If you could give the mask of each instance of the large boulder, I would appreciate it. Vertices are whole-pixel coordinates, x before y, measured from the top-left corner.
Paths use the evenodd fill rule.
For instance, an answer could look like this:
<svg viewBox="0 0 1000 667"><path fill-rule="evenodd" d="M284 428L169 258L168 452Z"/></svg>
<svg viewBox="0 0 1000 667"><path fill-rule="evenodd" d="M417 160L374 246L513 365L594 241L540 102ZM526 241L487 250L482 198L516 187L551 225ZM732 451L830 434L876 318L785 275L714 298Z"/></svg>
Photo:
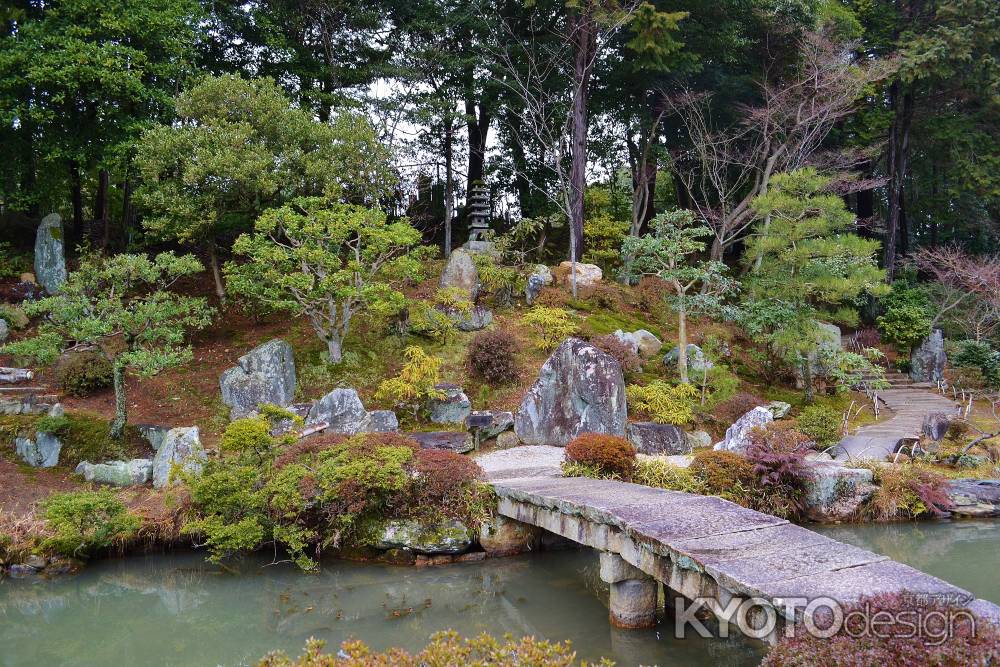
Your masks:
<svg viewBox="0 0 1000 667"><path fill-rule="evenodd" d="M806 492L803 502L806 516L813 521L828 522L849 520L855 518L861 505L872 496L876 489L873 483L873 471L862 468L851 468L834 462L812 462L810 466L811 477L806 486Z"/></svg>
<svg viewBox="0 0 1000 667"><path fill-rule="evenodd" d="M159 449L156 453L152 465L152 478L154 488L160 489L172 482L170 478L173 468L176 464L182 471L199 475L207 456L200 442L198 427L177 427L167 432Z"/></svg>
<svg viewBox="0 0 1000 667"><path fill-rule="evenodd" d="M603 273L600 267L593 264L589 264L577 262L575 266L576 272L576 283L577 287L591 287L601 282L603 277ZM573 279L573 263L570 261L562 261L559 266L560 271L566 273L565 286L571 286Z"/></svg>
<svg viewBox="0 0 1000 667"><path fill-rule="evenodd" d="M770 409L766 407L756 407L742 416L727 430L723 440L715 445L714 449L743 453L749 445L749 434L755 427L764 427L775 420Z"/></svg>
<svg viewBox="0 0 1000 667"><path fill-rule="evenodd" d="M234 419L241 418L256 410L259 405L267 403L282 406L289 406L294 398L296 383L296 375L292 347L283 340L274 339L255 348L239 359L237 365L224 371L220 378L220 385L223 403L230 407L230 417Z"/></svg>
<svg viewBox="0 0 1000 667"><path fill-rule="evenodd" d="M694 373L703 373L715 367L712 361L708 359L701 348L694 344L688 343L686 348L687 352L687 363L688 371ZM679 346L675 346L664 356L663 363L669 367L674 367L677 365L679 356Z"/></svg>
<svg viewBox="0 0 1000 667"><path fill-rule="evenodd" d="M374 433L389 432L396 432L399 428L399 424L397 416L394 411L388 410L377 410L369 412L369 431Z"/></svg>
<svg viewBox="0 0 1000 667"><path fill-rule="evenodd" d="M491 411L475 411L470 413L466 419L466 429L470 432L480 441L498 437L500 434L513 428L514 416L512 412L508 411L495 412Z"/></svg>
<svg viewBox="0 0 1000 667"><path fill-rule="evenodd" d="M313 425L325 422L329 425L327 431L351 435L368 431L371 424L371 417L362 402L356 390L348 388L338 388L328 393L313 405L306 418L306 425Z"/></svg>
<svg viewBox="0 0 1000 667"><path fill-rule="evenodd" d="M644 329L640 329L632 332L625 332L620 329L615 331L612 335L625 344L630 346L632 350L642 357L647 358L654 356L659 352L663 345L662 341L652 333Z"/></svg>
<svg viewBox="0 0 1000 667"><path fill-rule="evenodd" d="M17 437L14 442L17 455L29 466L45 468L53 467L58 464L62 443L54 434L38 431L34 440L26 437Z"/></svg>
<svg viewBox="0 0 1000 667"><path fill-rule="evenodd" d="M956 515L974 517L1000 517L1000 480L988 480L963 478L950 481L948 491L952 504L951 512Z"/></svg>
<svg viewBox="0 0 1000 667"><path fill-rule="evenodd" d="M139 424L136 428L147 441L155 452L160 448L167 433L171 427L147 424Z"/></svg>
<svg viewBox="0 0 1000 667"><path fill-rule="evenodd" d="M627 411L623 371L616 360L591 344L577 338L569 338L558 347L541 368L538 378L523 399L515 415L514 428L519 439L526 444L564 446L580 433L591 432L624 436L627 422Z"/></svg>
<svg viewBox="0 0 1000 667"><path fill-rule="evenodd" d="M440 282L440 288L458 288L467 293L470 301L475 301L479 291L479 280L478 271L473 260L473 253L463 249L457 249L452 251L443 271Z"/></svg>
<svg viewBox="0 0 1000 667"><path fill-rule="evenodd" d="M64 232L60 216L54 213L43 218L37 230L34 253L34 263L36 280L45 289L48 294L54 294L67 279L67 272L65 260L65 245Z"/></svg>
<svg viewBox="0 0 1000 667"><path fill-rule="evenodd" d="M82 475L86 481L122 487L144 485L152 479L153 461L149 459L133 459L129 461L112 461L104 463L94 464L85 461L80 463L75 470L76 473Z"/></svg>
<svg viewBox="0 0 1000 667"><path fill-rule="evenodd" d="M459 521L453 519L435 523L426 523L414 520L391 520L384 523L375 542L376 549L404 549L425 555L442 554L459 554L469 549L473 542L474 534L467 526Z"/></svg>
<svg viewBox="0 0 1000 667"><path fill-rule="evenodd" d="M910 363L910 376L916 382L941 382L944 378L944 370L947 360L945 351L943 334L940 329L934 329L911 354Z"/></svg>
<svg viewBox="0 0 1000 667"><path fill-rule="evenodd" d="M471 401L461 388L455 384L441 383L434 388L443 393L442 397L430 399L428 403L431 422L439 424L463 424L471 412Z"/></svg>
<svg viewBox="0 0 1000 667"><path fill-rule="evenodd" d="M493 313L487 308L475 305L466 313L456 310L447 311L448 316L458 329L465 332L477 331L485 328L493 322Z"/></svg>
<svg viewBox="0 0 1000 667"><path fill-rule="evenodd" d="M639 454L652 455L678 455L687 454L692 451L692 442L684 431L675 425L654 423L655 422L634 422L627 425L627 438Z"/></svg>

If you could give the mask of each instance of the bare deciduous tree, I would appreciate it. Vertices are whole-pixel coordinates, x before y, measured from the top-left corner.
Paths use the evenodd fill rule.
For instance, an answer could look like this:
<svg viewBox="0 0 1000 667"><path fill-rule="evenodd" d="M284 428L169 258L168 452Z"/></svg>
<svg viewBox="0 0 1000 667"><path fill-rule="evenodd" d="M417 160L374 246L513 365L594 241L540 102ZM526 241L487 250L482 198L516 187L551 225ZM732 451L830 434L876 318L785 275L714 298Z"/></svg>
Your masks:
<svg viewBox="0 0 1000 667"><path fill-rule="evenodd" d="M740 121L726 128L716 128L711 115L710 95L687 91L667 98L671 110L677 114L688 135L691 147L676 156L672 167L686 188L696 210L709 223L714 235L710 256L716 260L747 231L754 219L751 203L756 196L766 193L773 174L808 165L834 170L848 169L867 159L856 152L834 154L820 151L821 145L836 124L850 115L869 84L887 75L892 65L852 62L850 45L836 43L817 33L808 33L800 42L798 63L793 72L780 81L760 83L762 102L759 106L742 107ZM840 188L849 189L849 180L843 180Z"/></svg>
<svg viewBox="0 0 1000 667"><path fill-rule="evenodd" d="M1000 256L971 256L956 245L922 248L910 256L910 262L919 271L931 278L940 288L931 292L935 312L930 326L937 326L947 314L960 305L967 304L974 299L976 309L982 307L987 322L991 313L996 313L1000 307Z"/></svg>

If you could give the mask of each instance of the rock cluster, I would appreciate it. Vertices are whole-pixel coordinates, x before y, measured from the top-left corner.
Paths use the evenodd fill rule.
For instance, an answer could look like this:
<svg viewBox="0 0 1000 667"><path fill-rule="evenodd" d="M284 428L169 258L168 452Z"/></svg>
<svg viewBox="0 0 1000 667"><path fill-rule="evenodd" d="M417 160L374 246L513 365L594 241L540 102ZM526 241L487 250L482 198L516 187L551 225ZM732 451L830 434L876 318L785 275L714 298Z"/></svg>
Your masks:
<svg viewBox="0 0 1000 667"><path fill-rule="evenodd" d="M619 364L609 355L589 343L577 338L569 338L558 347L541 368L538 379L524 397L515 415L514 428L517 437L526 444L564 446L580 433L591 432L624 436L627 418L624 376Z"/></svg>
<svg viewBox="0 0 1000 667"><path fill-rule="evenodd" d="M625 332L620 329L615 331L612 335L625 344L630 346L634 352L644 358L648 358L657 354L661 349L663 345L662 341L652 333L644 329L640 329L632 332Z"/></svg>
<svg viewBox="0 0 1000 667"><path fill-rule="evenodd" d="M392 520L384 523L375 542L376 549L402 549L426 555L463 553L473 544L474 534L463 522L451 519L438 523L426 523L414 520Z"/></svg>

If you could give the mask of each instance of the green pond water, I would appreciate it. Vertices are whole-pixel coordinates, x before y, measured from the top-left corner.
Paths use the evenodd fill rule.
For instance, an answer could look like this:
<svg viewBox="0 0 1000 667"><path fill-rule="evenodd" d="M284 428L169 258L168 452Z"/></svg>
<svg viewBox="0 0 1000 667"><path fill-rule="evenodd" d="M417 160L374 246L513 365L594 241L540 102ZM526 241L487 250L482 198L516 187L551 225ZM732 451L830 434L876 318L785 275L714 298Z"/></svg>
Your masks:
<svg viewBox="0 0 1000 667"><path fill-rule="evenodd" d="M674 638L671 619L648 631L618 631L607 624L606 589L598 579L596 553L583 549L425 569L326 561L320 574L304 574L287 565L268 566L265 559L247 559L232 573L205 563L201 554L170 554L95 562L79 575L52 581L7 580L0 583L0 667L79 665L125 667L133 665L250 665L272 648L296 653L311 635L326 640L330 648L349 638L360 638L376 648L400 646L413 650L422 647L434 631L451 628L464 634L527 635L571 642L581 658L608 656L623 665L750 667L760 662L761 647L738 639ZM817 529L831 537L885 554L973 591L979 596L1000 603L1000 582L995 573L1000 557L1000 522L970 521L822 527Z"/></svg>

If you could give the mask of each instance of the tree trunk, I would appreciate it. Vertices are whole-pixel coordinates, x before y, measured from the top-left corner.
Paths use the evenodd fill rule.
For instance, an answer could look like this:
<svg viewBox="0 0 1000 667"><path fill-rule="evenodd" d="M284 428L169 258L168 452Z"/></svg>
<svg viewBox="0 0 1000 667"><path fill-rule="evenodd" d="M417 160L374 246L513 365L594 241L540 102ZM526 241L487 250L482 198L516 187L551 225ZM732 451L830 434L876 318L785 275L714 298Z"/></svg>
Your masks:
<svg viewBox="0 0 1000 667"><path fill-rule="evenodd" d="M222 280L214 241L209 241L208 246L208 252L210 265L215 285L216 294L222 306L226 305L226 294Z"/></svg>
<svg viewBox="0 0 1000 667"><path fill-rule="evenodd" d="M724 253L724 248L719 238L716 236L713 240L710 251L710 259L714 261L722 261Z"/></svg>
<svg viewBox="0 0 1000 667"><path fill-rule="evenodd" d="M477 117L476 102L468 96L465 100L465 109L469 148L468 151L467 192L471 191L472 187L484 179L485 155L491 118L490 114L485 109L482 100L479 104L479 112ZM471 79L471 72L467 76ZM471 87L471 80L468 83Z"/></svg>
<svg viewBox="0 0 1000 667"><path fill-rule="evenodd" d="M126 164L125 175L122 187L122 219L121 217L122 230L127 240L131 233L134 219L134 212L132 204L132 193L133 189L129 173L129 166Z"/></svg>
<svg viewBox="0 0 1000 667"><path fill-rule="evenodd" d="M445 159L445 187L444 254L445 258L450 257L452 250L452 223L454 211L453 158L453 127L449 119L445 127L444 149Z"/></svg>
<svg viewBox="0 0 1000 667"><path fill-rule="evenodd" d="M73 238L76 243L83 239L83 212L82 189L81 177L79 165L75 159L69 162L69 171L73 217L72 224Z"/></svg>
<svg viewBox="0 0 1000 667"><path fill-rule="evenodd" d="M329 363L334 364L339 364L342 360L342 339L331 336L326 339L329 359Z"/></svg>
<svg viewBox="0 0 1000 667"><path fill-rule="evenodd" d="M571 122L570 207L571 262L578 262L584 251L584 197L586 185L587 150L587 108L590 78L592 71L595 46L595 19L585 8L573 12L570 23L571 40L574 47L573 94Z"/></svg>
<svg viewBox="0 0 1000 667"><path fill-rule="evenodd" d="M805 392L805 399L806 403L812 403L814 399L814 394L812 372L811 364L808 355L800 354L800 367L803 379L803 383Z"/></svg>
<svg viewBox="0 0 1000 667"><path fill-rule="evenodd" d="M889 176L888 209L884 246L884 264L886 272L886 280L890 283L894 279L898 252L897 240L899 236L903 212L904 183L908 166L909 135L913 111L913 97L911 92L902 90L902 84L897 80L890 87L890 99L895 112L890 133L887 159Z"/></svg>
<svg viewBox="0 0 1000 667"><path fill-rule="evenodd" d="M116 362L114 365L113 378L113 384L115 396L115 416L111 424L110 431L111 438L116 439L121 439L124 434L124 430L127 420L127 407L125 381L125 369L124 365Z"/></svg>
<svg viewBox="0 0 1000 667"><path fill-rule="evenodd" d="M107 170L102 168L99 172L98 190L95 197L94 214L95 221L100 221L102 226L102 248L106 249L109 243L110 230L108 206L109 190L109 174Z"/></svg>
<svg viewBox="0 0 1000 667"><path fill-rule="evenodd" d="M683 294L679 295L678 308L678 370L681 382L687 385L688 381L687 346L686 315L686 306Z"/></svg>

